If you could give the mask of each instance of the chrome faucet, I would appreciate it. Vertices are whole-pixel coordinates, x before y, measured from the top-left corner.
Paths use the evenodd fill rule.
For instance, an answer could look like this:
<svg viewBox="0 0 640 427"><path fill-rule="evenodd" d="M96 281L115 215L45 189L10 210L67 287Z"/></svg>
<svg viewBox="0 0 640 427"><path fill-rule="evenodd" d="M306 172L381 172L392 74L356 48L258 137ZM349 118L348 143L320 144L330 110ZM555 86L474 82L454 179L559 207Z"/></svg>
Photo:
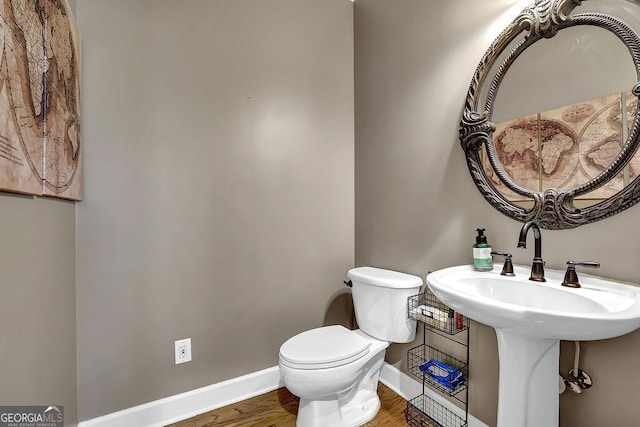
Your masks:
<svg viewBox="0 0 640 427"><path fill-rule="evenodd" d="M518 244L518 248L526 248L526 239L529 229L532 228L533 230L535 244L534 249L534 257L532 262L531 275L529 279L530 281L545 282L544 271L544 262L541 253L541 234L539 226L533 221L528 221L523 226L520 232Z"/></svg>

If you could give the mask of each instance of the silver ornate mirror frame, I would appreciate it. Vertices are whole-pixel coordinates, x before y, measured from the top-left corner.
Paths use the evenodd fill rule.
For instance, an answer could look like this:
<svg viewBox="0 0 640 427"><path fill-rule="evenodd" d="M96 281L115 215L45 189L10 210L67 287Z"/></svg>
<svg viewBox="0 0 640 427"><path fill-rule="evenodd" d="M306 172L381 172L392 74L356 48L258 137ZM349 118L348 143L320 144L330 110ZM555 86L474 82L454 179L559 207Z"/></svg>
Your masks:
<svg viewBox="0 0 640 427"><path fill-rule="evenodd" d="M613 196L587 207L579 208L574 206L574 199L602 186L622 171L637 149L640 139L640 108L638 108L627 138L616 158L602 173L578 187L566 190L554 189L538 192L524 188L515 183L505 171L498 157L492 137L496 127L492 120L494 99L503 77L511 65L525 49L543 38L551 38L562 29L582 25L596 26L610 31L624 43L630 52L636 71L636 76L640 81L640 38L629 26L612 16L598 13L581 13L570 15L574 8L587 0L537 0L535 4L526 7L508 27L502 31L485 53L476 70L470 85L460 126L460 141L466 155L467 164L474 182L487 201L504 215L521 222L534 221L545 229L566 229L597 221L615 214L632 206L640 201L640 176L635 179ZM482 165L481 149L483 144L486 148L487 157L498 178L512 191L533 201L533 207L526 208L508 201L491 183ZM483 87L494 69L495 73L491 79L483 106L479 105ZM636 83L631 91L636 97L640 97L640 83Z"/></svg>

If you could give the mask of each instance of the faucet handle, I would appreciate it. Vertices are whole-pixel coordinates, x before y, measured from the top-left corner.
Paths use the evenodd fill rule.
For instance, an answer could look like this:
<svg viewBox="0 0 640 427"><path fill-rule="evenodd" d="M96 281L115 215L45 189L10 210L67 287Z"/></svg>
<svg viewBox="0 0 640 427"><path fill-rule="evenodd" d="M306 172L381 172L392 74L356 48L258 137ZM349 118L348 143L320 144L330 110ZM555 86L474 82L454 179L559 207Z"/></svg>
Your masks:
<svg viewBox="0 0 640 427"><path fill-rule="evenodd" d="M567 266L581 266L594 268L598 268L600 267L600 263L592 261L574 261L570 260L566 262Z"/></svg>
<svg viewBox="0 0 640 427"><path fill-rule="evenodd" d="M600 267L600 263L591 261L573 261L571 260L566 262L567 268L564 279L561 285L563 286L575 288L580 288L581 286L579 282L575 266L581 266L585 267L598 268Z"/></svg>
<svg viewBox="0 0 640 427"><path fill-rule="evenodd" d="M512 254L508 253L491 252L491 256L492 255L504 256L505 258L504 264L502 270L500 274L502 275L509 276L515 276L515 275L512 262Z"/></svg>

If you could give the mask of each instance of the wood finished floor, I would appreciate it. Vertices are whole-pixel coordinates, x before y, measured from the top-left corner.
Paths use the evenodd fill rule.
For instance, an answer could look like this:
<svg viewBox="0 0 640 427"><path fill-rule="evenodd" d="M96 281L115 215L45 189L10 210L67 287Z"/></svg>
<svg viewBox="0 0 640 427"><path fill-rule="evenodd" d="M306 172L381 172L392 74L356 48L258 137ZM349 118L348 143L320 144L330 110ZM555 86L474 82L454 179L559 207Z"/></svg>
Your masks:
<svg viewBox="0 0 640 427"><path fill-rule="evenodd" d="M217 409L171 425L170 427L220 427L225 426L244 427L255 426L294 427L295 423L299 399L293 395L284 387L266 394L231 405ZM364 425L370 427L385 427L406 426L404 411L406 404L405 400L383 384L379 383L378 391L381 401L381 408L373 420Z"/></svg>

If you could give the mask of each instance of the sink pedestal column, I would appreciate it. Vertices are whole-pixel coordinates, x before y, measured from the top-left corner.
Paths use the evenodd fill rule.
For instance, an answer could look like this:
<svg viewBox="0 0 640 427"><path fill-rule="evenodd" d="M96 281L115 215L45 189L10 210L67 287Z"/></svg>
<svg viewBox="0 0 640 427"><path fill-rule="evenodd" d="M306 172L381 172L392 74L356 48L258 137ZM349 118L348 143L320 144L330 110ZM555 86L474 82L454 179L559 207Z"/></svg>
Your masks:
<svg viewBox="0 0 640 427"><path fill-rule="evenodd" d="M500 362L498 410L497 427L558 427L559 404L558 383L559 355L559 340L542 338L524 335L504 330L496 329Z"/></svg>

